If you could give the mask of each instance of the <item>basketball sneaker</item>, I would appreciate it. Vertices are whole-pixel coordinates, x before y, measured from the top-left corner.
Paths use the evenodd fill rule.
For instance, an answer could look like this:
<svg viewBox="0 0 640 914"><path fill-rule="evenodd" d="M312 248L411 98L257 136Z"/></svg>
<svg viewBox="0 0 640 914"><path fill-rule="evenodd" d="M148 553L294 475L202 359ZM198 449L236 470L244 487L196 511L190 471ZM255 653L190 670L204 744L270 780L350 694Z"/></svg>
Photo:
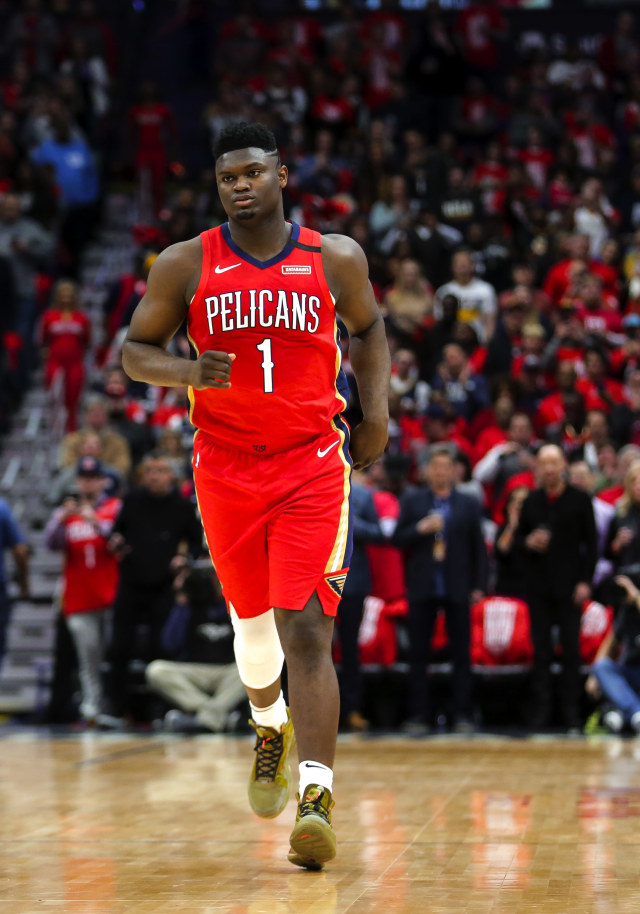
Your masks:
<svg viewBox="0 0 640 914"><path fill-rule="evenodd" d="M252 809L259 816L265 818L273 818L279 815L285 807L289 798L291 789L291 769L289 763L289 755L295 744L295 736L289 711L287 708L287 721L278 732L275 728L258 726L252 719L248 722L256 731L255 757L248 788L249 801Z"/></svg>
<svg viewBox="0 0 640 914"><path fill-rule="evenodd" d="M330 789L317 785L308 785L301 800L298 794L298 807L295 825L290 837L291 848L287 858L292 864L312 870L321 870L325 863L336 857L336 837L331 825L331 814L334 804Z"/></svg>

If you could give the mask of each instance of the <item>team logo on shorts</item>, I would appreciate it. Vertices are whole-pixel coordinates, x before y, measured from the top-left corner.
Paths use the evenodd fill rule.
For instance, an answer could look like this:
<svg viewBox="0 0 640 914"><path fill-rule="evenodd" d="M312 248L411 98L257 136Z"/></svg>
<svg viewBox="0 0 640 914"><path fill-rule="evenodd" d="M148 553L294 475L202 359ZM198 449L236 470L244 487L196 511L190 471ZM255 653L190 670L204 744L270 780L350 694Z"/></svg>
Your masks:
<svg viewBox="0 0 640 914"><path fill-rule="evenodd" d="M281 270L282 274L312 274L312 269L311 265L290 265L282 265Z"/></svg>
<svg viewBox="0 0 640 914"><path fill-rule="evenodd" d="M262 444L257 444L259 445L253 445L253 449L258 452L263 453L266 449L266 445Z"/></svg>
<svg viewBox="0 0 640 914"><path fill-rule="evenodd" d="M338 596L342 596L343 589L347 576L347 572L344 571L337 574L332 574L325 577L326 581L331 588Z"/></svg>

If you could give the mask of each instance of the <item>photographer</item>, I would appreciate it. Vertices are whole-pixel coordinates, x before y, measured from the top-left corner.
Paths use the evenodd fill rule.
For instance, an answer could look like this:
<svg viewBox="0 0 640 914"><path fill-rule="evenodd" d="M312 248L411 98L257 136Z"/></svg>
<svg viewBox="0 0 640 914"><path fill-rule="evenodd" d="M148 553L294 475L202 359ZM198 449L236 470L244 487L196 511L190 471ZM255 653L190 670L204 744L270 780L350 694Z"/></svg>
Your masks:
<svg viewBox="0 0 640 914"><path fill-rule="evenodd" d="M144 458L141 465L141 486L125 496L110 539L110 547L120 559L120 581L114 605L112 642L109 650L110 672L108 683L109 698L115 726L120 726L122 716L129 711L128 690L128 663L136 657L147 662L163 656L161 634L173 604L173 577L185 563L187 554L196 555L201 551L202 531L193 505L176 491L173 471L166 458L154 451Z"/></svg>
<svg viewBox="0 0 640 914"><path fill-rule="evenodd" d="M183 565L174 579L174 605L162 633L163 650L171 660L154 660L146 667L145 674L148 684L174 706L164 717L164 729L173 733L221 732L229 728L231 714L245 698L245 691L238 673L233 652L233 633L219 583L209 558Z"/></svg>
<svg viewBox="0 0 640 914"><path fill-rule="evenodd" d="M108 542L115 519L120 509L120 500L105 495L107 478L102 465L96 457L86 456L80 459L76 469L75 494L67 497L62 506L54 512L47 526L45 534L48 549L64 551L65 557L62 609L78 655L81 690L80 716L89 724L98 722L102 707L102 686L100 672L104 643L107 614L114 601L118 579L117 561L108 548Z"/></svg>

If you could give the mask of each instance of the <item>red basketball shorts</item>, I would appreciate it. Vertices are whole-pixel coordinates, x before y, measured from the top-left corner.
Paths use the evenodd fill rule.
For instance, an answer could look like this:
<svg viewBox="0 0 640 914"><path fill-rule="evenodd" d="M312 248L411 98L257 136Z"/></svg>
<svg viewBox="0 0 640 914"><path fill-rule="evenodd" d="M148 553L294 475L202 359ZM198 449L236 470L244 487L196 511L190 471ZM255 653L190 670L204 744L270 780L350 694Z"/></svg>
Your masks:
<svg viewBox="0 0 640 914"><path fill-rule="evenodd" d="M301 611L316 591L325 614L335 617L351 555L352 541L349 507L351 461L348 450L349 430L343 419L337 417L328 433L298 448L266 457L228 450L201 431L195 437L193 463L195 487L208 547L228 605L232 605L240 618L256 617L274 607Z"/></svg>

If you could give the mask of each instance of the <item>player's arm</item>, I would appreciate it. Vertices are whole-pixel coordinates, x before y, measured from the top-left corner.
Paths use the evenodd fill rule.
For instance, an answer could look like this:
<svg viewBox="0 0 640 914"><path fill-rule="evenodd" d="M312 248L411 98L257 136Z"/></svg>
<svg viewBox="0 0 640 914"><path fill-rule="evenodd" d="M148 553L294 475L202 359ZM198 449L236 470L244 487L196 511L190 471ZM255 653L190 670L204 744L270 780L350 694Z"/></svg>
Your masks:
<svg viewBox="0 0 640 914"><path fill-rule="evenodd" d="M201 251L199 239L174 245L160 254L150 270L145 294L134 311L124 344L122 358L124 370L132 379L162 386L191 386L197 389L230 387L230 368L235 356L211 350L204 351L195 361L167 352L167 346L187 316L189 302L196 289L201 267Z"/></svg>
<svg viewBox="0 0 640 914"><path fill-rule="evenodd" d="M360 246L347 236L329 235L323 237L322 245L324 270L330 288L336 300L336 308L350 334L350 359L357 382L364 419L352 432L350 449L355 468L359 469L372 463L383 453L388 437L388 397L390 374L390 356L382 316L377 305L369 279L367 260Z"/></svg>

